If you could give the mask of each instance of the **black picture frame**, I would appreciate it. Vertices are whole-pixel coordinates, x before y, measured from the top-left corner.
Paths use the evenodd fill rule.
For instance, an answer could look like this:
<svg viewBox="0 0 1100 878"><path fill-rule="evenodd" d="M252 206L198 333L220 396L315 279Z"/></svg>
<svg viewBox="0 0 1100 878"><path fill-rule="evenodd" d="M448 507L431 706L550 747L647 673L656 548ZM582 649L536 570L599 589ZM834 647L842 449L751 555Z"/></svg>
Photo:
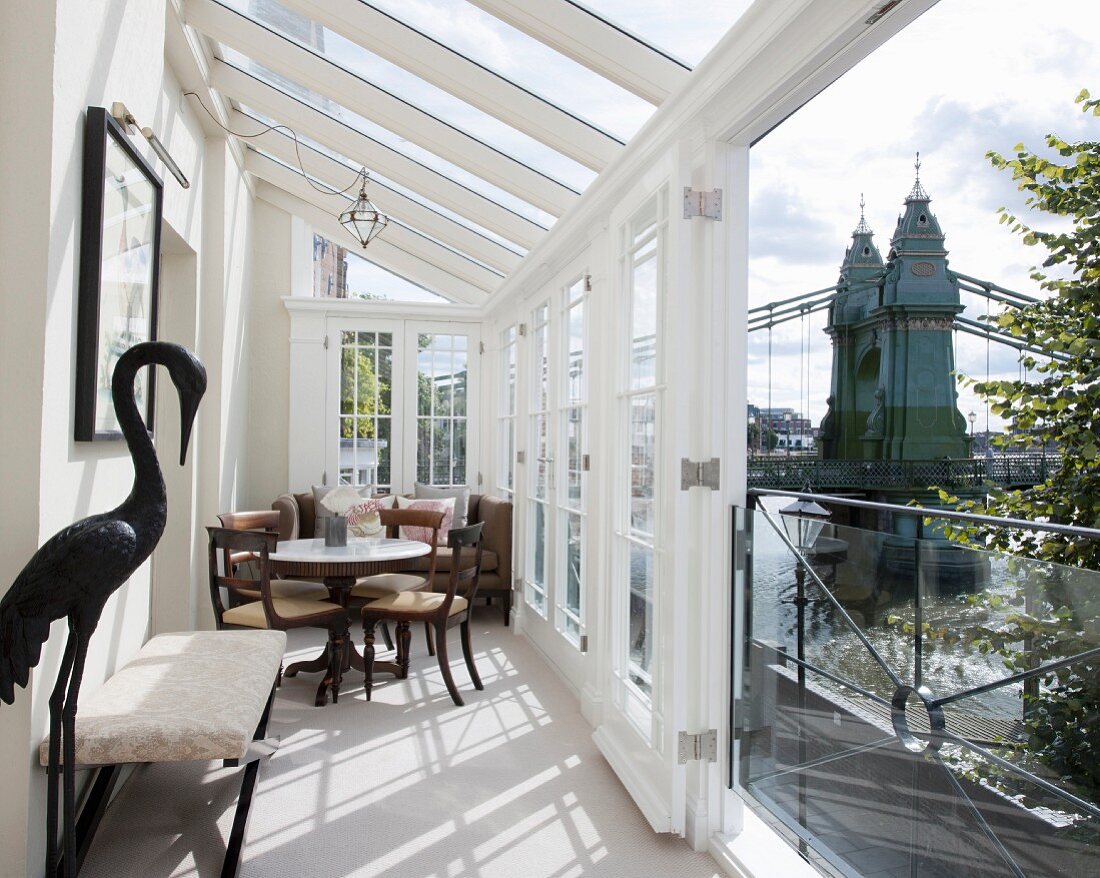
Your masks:
<svg viewBox="0 0 1100 878"><path fill-rule="evenodd" d="M124 351L138 342L157 339L157 323L163 192L163 182L146 160L134 149L127 134L104 107L87 107L85 123L76 346L76 369L74 439L78 441L117 440L123 437L114 414L110 391L114 364ZM152 432L155 403L155 371L149 368L137 381L134 389L148 429Z"/></svg>

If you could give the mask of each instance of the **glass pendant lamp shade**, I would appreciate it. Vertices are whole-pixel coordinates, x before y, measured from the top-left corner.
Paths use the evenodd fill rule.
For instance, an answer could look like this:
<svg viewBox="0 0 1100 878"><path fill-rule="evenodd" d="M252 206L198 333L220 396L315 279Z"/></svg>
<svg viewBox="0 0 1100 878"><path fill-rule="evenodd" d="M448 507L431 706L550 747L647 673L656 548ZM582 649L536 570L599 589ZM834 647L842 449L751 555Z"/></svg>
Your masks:
<svg viewBox="0 0 1100 878"><path fill-rule="evenodd" d="M347 210L340 214L339 221L359 242L364 250L389 224L389 217L380 211L369 199L366 192L366 187L369 176L364 168L361 172L361 183L359 195Z"/></svg>

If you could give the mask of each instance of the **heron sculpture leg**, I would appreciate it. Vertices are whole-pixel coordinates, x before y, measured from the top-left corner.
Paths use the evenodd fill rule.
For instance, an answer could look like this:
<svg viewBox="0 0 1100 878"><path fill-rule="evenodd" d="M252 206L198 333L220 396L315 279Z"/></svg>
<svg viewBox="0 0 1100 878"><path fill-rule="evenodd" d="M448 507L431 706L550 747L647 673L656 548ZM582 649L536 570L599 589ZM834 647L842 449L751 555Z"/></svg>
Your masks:
<svg viewBox="0 0 1100 878"><path fill-rule="evenodd" d="M76 646L72 672L62 714L64 751L62 769L64 784L63 817L64 871L65 878L73 878L76 874L76 857L75 820L76 802L75 775L75 724L78 698L91 631L84 632L79 622L75 627Z"/></svg>
<svg viewBox="0 0 1100 878"><path fill-rule="evenodd" d="M64 703L64 695L70 676L75 656L76 642L72 623L70 619L67 641L61 665L49 703L50 717L49 748L47 770L47 830L46 875L51 876L55 875L57 855L58 792L58 768L60 763L62 719L62 710Z"/></svg>

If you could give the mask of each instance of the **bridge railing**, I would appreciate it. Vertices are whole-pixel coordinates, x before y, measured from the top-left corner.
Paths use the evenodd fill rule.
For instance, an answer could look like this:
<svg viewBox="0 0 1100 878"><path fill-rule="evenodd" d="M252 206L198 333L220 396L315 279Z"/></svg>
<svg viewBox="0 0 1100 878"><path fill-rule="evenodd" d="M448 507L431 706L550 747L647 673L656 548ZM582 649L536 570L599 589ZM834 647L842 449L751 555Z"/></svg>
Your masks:
<svg viewBox="0 0 1100 878"><path fill-rule="evenodd" d="M816 490L909 488L923 490L933 485L947 489L977 488L990 484L1006 487L1019 487L1041 484L1060 460L1058 456L1039 453L1027 453L978 458L902 461L870 460L837 460L777 455L750 457L747 462L747 487L752 488L782 488L801 489L811 484Z"/></svg>

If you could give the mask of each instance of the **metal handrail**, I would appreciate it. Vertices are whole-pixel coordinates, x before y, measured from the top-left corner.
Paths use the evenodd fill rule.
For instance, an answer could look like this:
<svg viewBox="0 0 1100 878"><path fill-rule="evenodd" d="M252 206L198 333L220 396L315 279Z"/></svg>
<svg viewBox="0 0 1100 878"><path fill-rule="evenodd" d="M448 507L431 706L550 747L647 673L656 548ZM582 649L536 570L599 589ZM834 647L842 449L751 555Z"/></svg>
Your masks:
<svg viewBox="0 0 1100 878"><path fill-rule="evenodd" d="M1090 539L1100 539L1100 529L1010 518L1004 518L937 508L906 506L895 504L861 500L841 496L776 489L754 488L747 492L749 496L776 496L830 503L835 505L886 511L918 517L934 519L942 519L1007 528L1060 534L1066 536Z"/></svg>

